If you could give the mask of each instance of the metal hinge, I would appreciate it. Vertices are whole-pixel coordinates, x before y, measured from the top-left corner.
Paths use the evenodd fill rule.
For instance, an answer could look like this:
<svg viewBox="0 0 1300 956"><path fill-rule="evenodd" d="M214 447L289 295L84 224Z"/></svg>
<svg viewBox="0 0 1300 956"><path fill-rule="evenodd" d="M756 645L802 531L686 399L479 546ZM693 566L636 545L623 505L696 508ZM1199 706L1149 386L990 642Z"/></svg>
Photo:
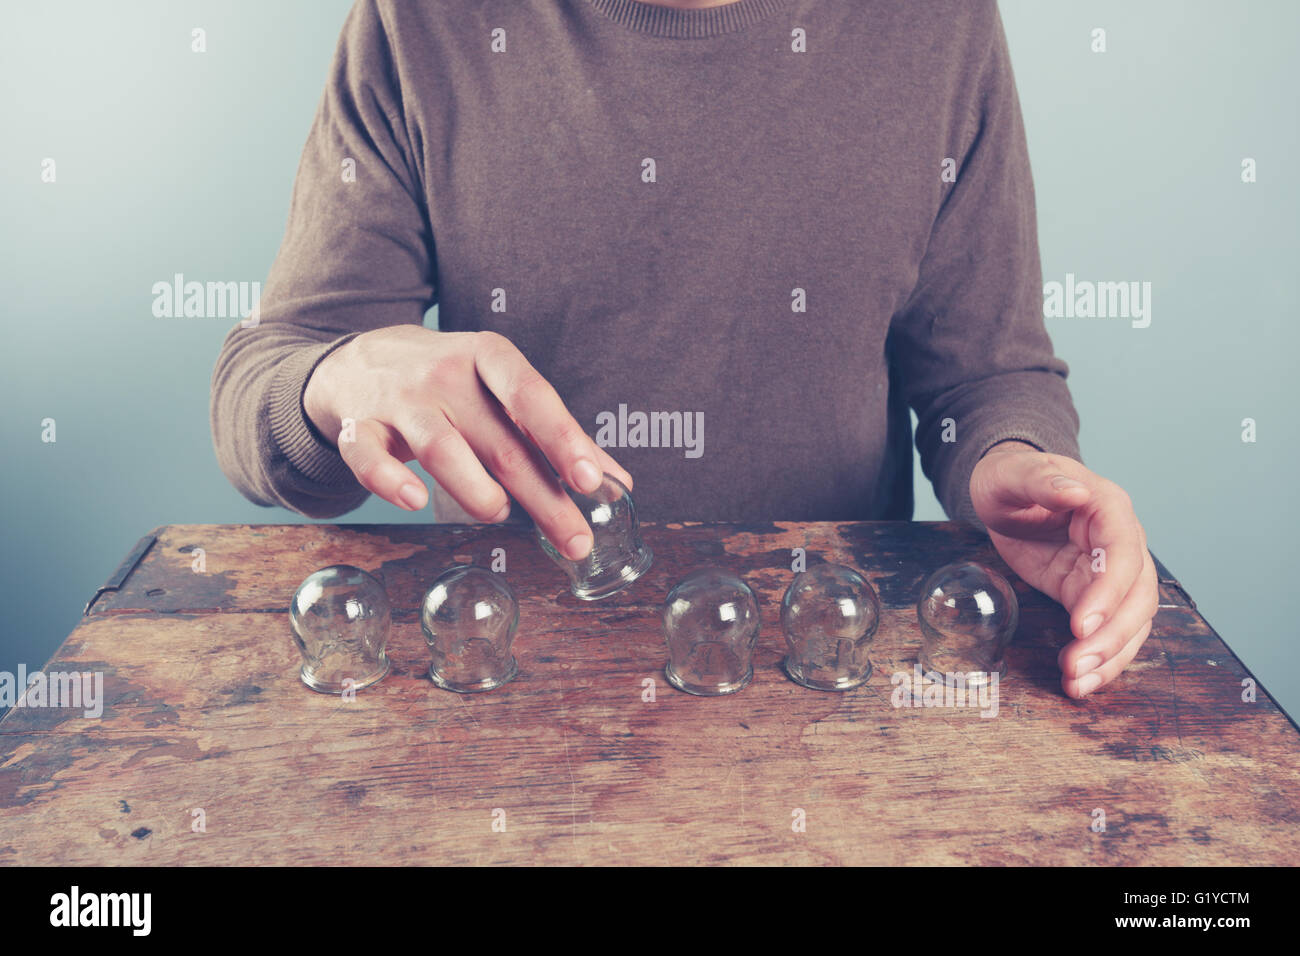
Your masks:
<svg viewBox="0 0 1300 956"><path fill-rule="evenodd" d="M1176 606L1185 606L1192 610L1196 610L1196 605L1191 596L1163 563L1155 556L1153 552L1149 552L1152 558L1157 574L1159 584L1164 585L1176 591L1185 600L1185 605Z"/></svg>
<svg viewBox="0 0 1300 956"><path fill-rule="evenodd" d="M100 596L107 591L117 591L157 540L156 534L149 534L139 540L131 552L127 555L113 574L104 584L99 587L84 607L83 616L88 615L91 608Z"/></svg>

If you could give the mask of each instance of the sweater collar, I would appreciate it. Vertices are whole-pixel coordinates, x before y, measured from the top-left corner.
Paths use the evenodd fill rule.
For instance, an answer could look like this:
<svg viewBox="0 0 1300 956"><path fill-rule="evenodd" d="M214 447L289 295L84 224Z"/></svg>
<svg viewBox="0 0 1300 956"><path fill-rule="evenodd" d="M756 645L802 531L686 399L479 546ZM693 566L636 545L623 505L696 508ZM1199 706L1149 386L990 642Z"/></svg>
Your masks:
<svg viewBox="0 0 1300 956"><path fill-rule="evenodd" d="M685 38L705 38L738 31L784 7L787 0L737 0L715 7L688 9L660 5L639 0L586 0L597 10L632 30L657 36Z"/></svg>

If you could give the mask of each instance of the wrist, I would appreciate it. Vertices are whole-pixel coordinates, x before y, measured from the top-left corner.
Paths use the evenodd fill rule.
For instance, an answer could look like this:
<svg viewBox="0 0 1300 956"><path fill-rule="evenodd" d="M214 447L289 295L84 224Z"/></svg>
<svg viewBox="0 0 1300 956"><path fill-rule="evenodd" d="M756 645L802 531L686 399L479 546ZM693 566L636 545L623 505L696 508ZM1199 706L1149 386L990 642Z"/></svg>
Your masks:
<svg viewBox="0 0 1300 956"><path fill-rule="evenodd" d="M1013 452L1037 452L1042 451L1037 447L1024 441L1013 439L1008 439L996 443L987 450L982 457L987 457L994 454Z"/></svg>
<svg viewBox="0 0 1300 956"><path fill-rule="evenodd" d="M342 423L331 407L331 399L333 390L328 383L328 371L336 359L339 349L325 356L310 374L304 386L302 394L302 406L305 417L323 439L332 446L336 446Z"/></svg>

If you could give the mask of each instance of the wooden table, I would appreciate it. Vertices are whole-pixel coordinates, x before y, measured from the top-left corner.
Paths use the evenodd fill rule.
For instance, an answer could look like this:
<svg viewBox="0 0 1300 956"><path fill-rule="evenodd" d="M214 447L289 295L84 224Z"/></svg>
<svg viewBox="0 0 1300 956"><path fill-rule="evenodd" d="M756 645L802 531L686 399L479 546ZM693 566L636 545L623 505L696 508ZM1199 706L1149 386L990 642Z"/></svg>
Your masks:
<svg viewBox="0 0 1300 956"><path fill-rule="evenodd" d="M1300 743L1296 728L1259 685L1253 703L1242 699L1248 673L1161 565L1161 608L1150 640L1121 679L1082 703L1060 693L1056 657L1069 632L1064 611L1010 575L984 536L949 522L645 526L655 564L631 589L601 603L578 602L524 527L427 525L164 526L145 537L45 670L103 672L106 706L99 720L70 709L15 708L0 725L0 862L19 864L461 864L574 863L915 864L1294 864L1300 861ZM913 670L919 642L914 605L922 578L941 564L966 557L987 562L1012 578L1023 607L996 718L972 708L895 708L891 674ZM779 606L796 546L817 559L853 564L873 581L885 605L869 683L847 694L807 691L782 675ZM349 703L304 687L286 613L291 595L307 573L334 562L356 564L383 577L394 608L390 676ZM457 695L433 687L416 609L431 579L453 562L488 563L499 546L522 604L516 681L491 694ZM730 698L697 698L677 692L665 681L657 603L687 570L707 562L741 572L764 602L753 684ZM206 570L193 571L193 548L204 550ZM655 680L655 701L643 700L645 679Z"/></svg>

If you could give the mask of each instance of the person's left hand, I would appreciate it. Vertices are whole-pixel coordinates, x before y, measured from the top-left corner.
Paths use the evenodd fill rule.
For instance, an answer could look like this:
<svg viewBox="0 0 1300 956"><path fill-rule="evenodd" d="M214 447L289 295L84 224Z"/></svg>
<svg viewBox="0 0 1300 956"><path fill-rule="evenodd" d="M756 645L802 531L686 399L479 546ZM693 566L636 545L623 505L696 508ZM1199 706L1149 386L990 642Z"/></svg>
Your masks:
<svg viewBox="0 0 1300 956"><path fill-rule="evenodd" d="M975 512L987 527L991 541L1008 566L1027 583L1059 602L1070 614L1070 627L1075 638L1061 650L1057 660L1062 672L1061 685L1067 696L1081 698L1113 680L1133 659L1150 632L1158 601L1157 577L1142 529L1126 491L1071 458L1045 453L1021 442L1003 442L990 449L974 468L969 485Z"/></svg>

